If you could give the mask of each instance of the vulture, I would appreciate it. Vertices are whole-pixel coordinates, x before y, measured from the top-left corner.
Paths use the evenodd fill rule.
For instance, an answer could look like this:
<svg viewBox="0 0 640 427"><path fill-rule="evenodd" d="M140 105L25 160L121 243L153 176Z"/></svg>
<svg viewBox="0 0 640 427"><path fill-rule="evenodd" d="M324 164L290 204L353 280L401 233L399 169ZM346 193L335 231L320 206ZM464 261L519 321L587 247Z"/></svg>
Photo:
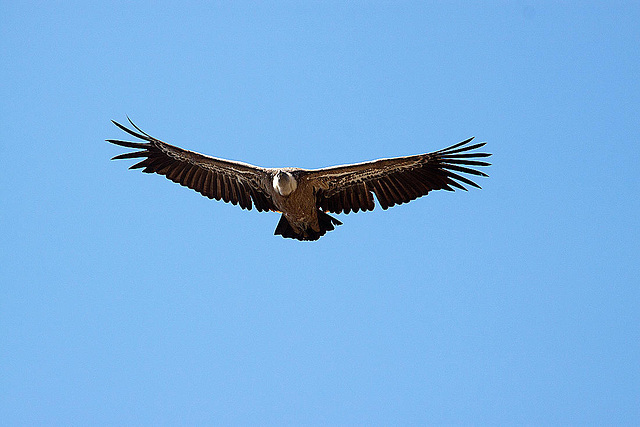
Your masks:
<svg viewBox="0 0 640 427"><path fill-rule="evenodd" d="M132 129L112 120L121 130L140 140L136 142L112 139L105 141L124 147L139 150L114 156L111 160L144 158L128 169L141 169L145 173L157 173L174 182L192 189L211 199L221 200L251 211L253 205L259 211L273 211L282 213L274 234L303 241L314 241L343 223L327 213L337 214L373 210L375 206L373 194L383 210L421 197L433 190L466 190L465 185L481 188L475 182L459 173L487 177L485 173L472 168L490 166L487 162L476 160L492 154L474 151L487 143L471 143L473 137L443 149L429 153L316 169L288 168L263 168L241 162L212 157L170 145L145 133L129 119Z"/></svg>

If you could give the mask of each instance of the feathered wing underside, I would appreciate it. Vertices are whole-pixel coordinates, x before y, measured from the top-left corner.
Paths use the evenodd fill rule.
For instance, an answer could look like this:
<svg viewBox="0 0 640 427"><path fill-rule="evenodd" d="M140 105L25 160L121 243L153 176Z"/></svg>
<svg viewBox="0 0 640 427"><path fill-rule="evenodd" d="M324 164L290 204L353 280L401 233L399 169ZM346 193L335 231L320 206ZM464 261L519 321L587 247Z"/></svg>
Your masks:
<svg viewBox="0 0 640 427"><path fill-rule="evenodd" d="M142 172L149 173L157 173L165 176L172 181L192 189L211 199L222 200L239 206L244 209L251 210L253 204L259 212L275 209L268 191L264 188L263 184L266 173L264 169L244 163L225 160L212 157L179 148L161 141L145 133L129 120L135 131L113 121L116 126L133 136L146 142L133 142L110 139L106 141L121 146L140 150L115 156L111 160L120 159L145 158L129 168L131 169L143 168Z"/></svg>
<svg viewBox="0 0 640 427"><path fill-rule="evenodd" d="M471 167L489 166L489 163L475 159L491 156L487 153L469 152L485 145L485 143L469 144L473 137L452 146L432 153L373 161L350 165L332 167L311 171L309 178L318 181L317 203L324 211L336 213L345 213L374 210L374 193L383 210L400 203L405 203L427 194L431 191L443 189L450 191L457 189L466 190L465 185L481 188L477 184L459 173L481 176L488 175Z"/></svg>

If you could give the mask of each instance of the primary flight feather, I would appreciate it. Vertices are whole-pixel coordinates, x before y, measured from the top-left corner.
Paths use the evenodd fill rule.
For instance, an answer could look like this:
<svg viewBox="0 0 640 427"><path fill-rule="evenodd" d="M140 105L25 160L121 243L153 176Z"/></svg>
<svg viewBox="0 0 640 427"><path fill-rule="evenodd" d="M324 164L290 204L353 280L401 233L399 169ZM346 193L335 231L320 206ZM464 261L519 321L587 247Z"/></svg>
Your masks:
<svg viewBox="0 0 640 427"><path fill-rule="evenodd" d="M133 142L111 139L106 141L120 146L140 150L114 156L112 160L121 159L144 158L129 169L142 168L142 172L160 174L177 183L195 190L211 199L222 200L249 210L254 206L259 211L275 211L283 213L274 234L301 240L316 240L342 223L326 213L345 213L374 210L374 194L382 209L408 202L436 190L466 189L463 184L479 188L477 184L459 173L486 177L486 174L471 167L483 167L491 164L475 159L488 157L492 154L473 151L485 145L481 143L471 144L472 138L435 152L410 156L376 160L361 163L316 169L286 168L263 168L240 162L221 159L186 150L163 142L147 134L129 120L134 130L112 121L118 128L145 142Z"/></svg>

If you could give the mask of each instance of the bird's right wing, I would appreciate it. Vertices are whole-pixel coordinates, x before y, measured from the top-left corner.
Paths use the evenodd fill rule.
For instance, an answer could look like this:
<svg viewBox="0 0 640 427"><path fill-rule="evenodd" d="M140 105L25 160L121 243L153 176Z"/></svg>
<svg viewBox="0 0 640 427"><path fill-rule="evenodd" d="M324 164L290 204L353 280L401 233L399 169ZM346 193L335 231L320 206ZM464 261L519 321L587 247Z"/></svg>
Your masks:
<svg viewBox="0 0 640 427"><path fill-rule="evenodd" d="M469 145L473 137L457 144L435 152L410 156L384 159L354 164L312 170L307 173L307 178L314 181L317 188L317 203L325 212L344 213L373 210L375 206L373 193L383 209L399 204L408 202L425 195L431 191L443 189L451 191L455 188L466 190L463 184L480 187L474 182L458 173L462 173L480 176L488 176L484 173L471 167L483 167L491 164L476 159L490 156L491 154L471 151L485 146L485 142Z"/></svg>
<svg viewBox="0 0 640 427"><path fill-rule="evenodd" d="M235 204L239 204L241 208L250 210L253 203L258 211L274 210L275 208L265 183L269 181L266 169L244 163L215 158L179 148L161 141L145 133L129 120L137 132L113 121L116 126L133 136L146 142L133 142L110 139L106 141L120 146L142 150L114 156L112 159L146 158L133 165L130 169L144 168L141 172L150 173L157 173L165 176L172 181L192 189L211 199L221 200Z"/></svg>

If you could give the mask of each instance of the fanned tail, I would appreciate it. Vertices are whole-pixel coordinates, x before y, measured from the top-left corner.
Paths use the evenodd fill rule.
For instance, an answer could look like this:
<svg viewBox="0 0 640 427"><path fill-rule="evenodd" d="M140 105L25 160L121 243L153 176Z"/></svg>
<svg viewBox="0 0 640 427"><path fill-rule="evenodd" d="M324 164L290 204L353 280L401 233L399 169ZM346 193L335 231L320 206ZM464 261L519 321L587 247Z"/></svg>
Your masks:
<svg viewBox="0 0 640 427"><path fill-rule="evenodd" d="M335 229L334 225L342 225L342 222L334 218L319 209L317 213L320 231L315 231L309 226L300 233L296 232L283 213L275 230L274 235L280 235L286 238L290 238L305 241L313 241L317 240L327 232Z"/></svg>

